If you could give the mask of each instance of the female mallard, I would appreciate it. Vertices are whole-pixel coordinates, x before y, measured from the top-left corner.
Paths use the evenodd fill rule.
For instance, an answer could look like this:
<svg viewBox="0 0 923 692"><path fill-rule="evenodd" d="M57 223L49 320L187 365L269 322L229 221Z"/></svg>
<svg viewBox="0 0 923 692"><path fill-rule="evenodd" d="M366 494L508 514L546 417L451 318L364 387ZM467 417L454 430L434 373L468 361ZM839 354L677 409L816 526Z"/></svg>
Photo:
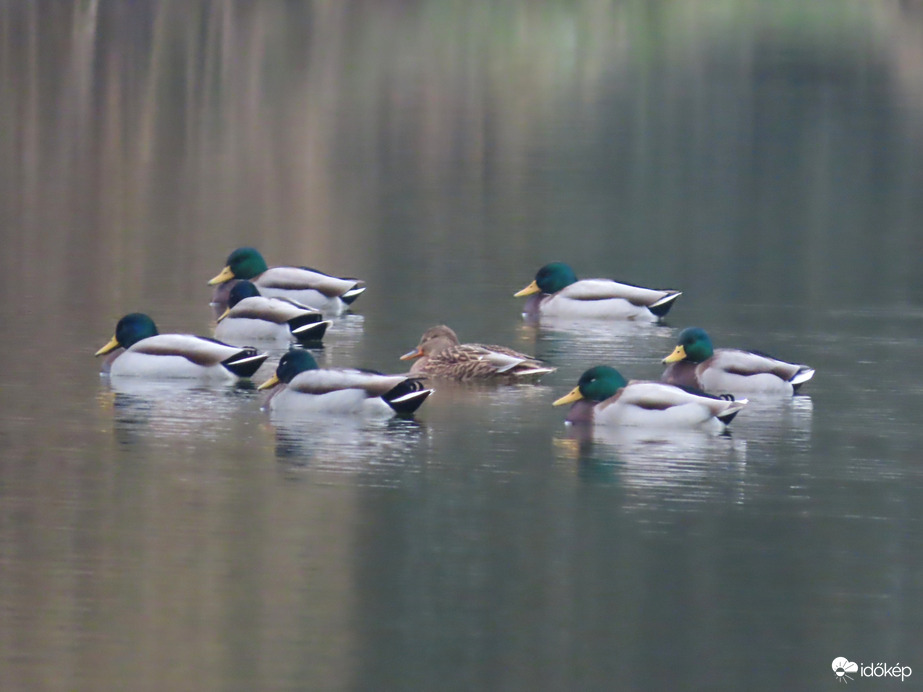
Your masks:
<svg viewBox="0 0 923 692"><path fill-rule="evenodd" d="M747 400L735 400L731 397L720 398L668 384L646 381L627 381L616 369L606 366L596 366L583 373L574 390L553 402L554 406L573 403L566 420L570 423L592 423L596 425L615 425L688 428L693 427L718 427L722 424L727 425L746 404Z"/></svg>
<svg viewBox="0 0 923 692"><path fill-rule="evenodd" d="M159 334L155 324L149 316L141 313L132 313L121 318L117 324L115 334L109 342L96 352L95 356L110 354L121 348L126 349L105 362L104 367L112 376L131 376L158 378L227 379L231 377L250 378L267 358L269 354L257 352L255 348L239 348L208 338L184 334Z"/></svg>
<svg viewBox="0 0 923 692"><path fill-rule="evenodd" d="M672 353L662 360L668 365L661 379L665 382L702 389L711 392L729 392L733 393L762 392L793 394L802 385L813 377L815 371L810 366L782 361L761 353L732 349L714 349L708 334L702 328L690 327L680 332L677 345Z"/></svg>
<svg viewBox="0 0 923 692"><path fill-rule="evenodd" d="M240 280L230 289L228 307L219 318L215 330L215 337L229 343L251 343L255 340L289 341L293 337L303 343L321 340L331 322L323 320L321 312L285 298L271 298L262 296L254 284L247 280Z"/></svg>
<svg viewBox="0 0 923 692"><path fill-rule="evenodd" d="M401 360L420 358L411 368L411 374L431 376L462 381L501 381L509 383L531 380L556 369L527 355L502 346L475 344L460 344L456 333L444 324L428 329L422 336L418 346L413 350L401 356Z"/></svg>
<svg viewBox="0 0 923 692"><path fill-rule="evenodd" d="M207 284L218 286L212 300L220 305L228 303L230 284L235 279L250 279L264 296L289 298L307 306L335 315L340 314L366 290L365 282L357 279L333 277L313 269L303 267L285 266L268 268L263 256L255 248L243 247L235 250L229 255L225 268Z"/></svg>
<svg viewBox="0 0 923 692"><path fill-rule="evenodd" d="M349 369L320 369L312 355L304 350L294 349L283 355L273 376L257 388L262 390L278 386L277 390L272 393L267 403L272 411L301 414L321 413L388 415L413 413L433 391L424 387L420 379L401 375L386 375L370 371Z"/></svg>
<svg viewBox="0 0 923 692"><path fill-rule="evenodd" d="M678 291L648 289L607 279L589 279L579 280L571 267L563 262L552 262L542 267L537 273L534 281L513 295L517 297L532 296L526 303L523 313L529 317L540 316L566 318L605 318L635 320L656 320L667 314L676 299L682 294Z"/></svg>

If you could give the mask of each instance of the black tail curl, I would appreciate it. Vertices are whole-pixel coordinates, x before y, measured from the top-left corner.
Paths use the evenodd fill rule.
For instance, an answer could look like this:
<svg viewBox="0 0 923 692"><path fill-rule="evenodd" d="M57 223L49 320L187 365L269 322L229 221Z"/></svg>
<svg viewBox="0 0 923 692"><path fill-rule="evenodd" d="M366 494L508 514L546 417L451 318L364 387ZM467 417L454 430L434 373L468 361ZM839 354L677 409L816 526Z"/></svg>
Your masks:
<svg viewBox="0 0 923 692"><path fill-rule="evenodd" d="M671 309L675 300L680 297L681 293L675 293L662 299L655 305L648 306L648 310L657 317L660 318L664 317Z"/></svg>
<svg viewBox="0 0 923 692"><path fill-rule="evenodd" d="M358 280L357 283L350 289L340 296L340 299L347 305L351 305L366 289L364 282Z"/></svg>
<svg viewBox="0 0 923 692"><path fill-rule="evenodd" d="M426 388L421 379L409 378L400 383L384 394L382 398L399 414L410 414L417 410L434 390Z"/></svg>
<svg viewBox="0 0 923 692"><path fill-rule="evenodd" d="M325 333L330 323L323 320L321 313L309 313L290 319L288 323L291 332L300 343L308 342L321 340Z"/></svg>
<svg viewBox="0 0 923 692"><path fill-rule="evenodd" d="M268 357L269 353L259 353L255 348L247 347L226 359L221 363L226 369L236 376L242 378L249 378L254 374Z"/></svg>

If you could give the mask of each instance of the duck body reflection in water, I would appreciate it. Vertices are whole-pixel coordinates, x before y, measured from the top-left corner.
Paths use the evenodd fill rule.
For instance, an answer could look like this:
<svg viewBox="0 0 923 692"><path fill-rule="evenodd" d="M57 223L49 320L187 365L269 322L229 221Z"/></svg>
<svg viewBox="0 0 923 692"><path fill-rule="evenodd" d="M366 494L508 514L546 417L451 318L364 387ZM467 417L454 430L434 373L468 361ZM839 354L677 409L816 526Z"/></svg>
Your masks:
<svg viewBox="0 0 923 692"><path fill-rule="evenodd" d="M717 434L699 428L677 429L601 426L575 424L567 427L565 434L555 437L555 447L561 463L573 468L582 482L594 485L617 485L625 490L624 507L644 514L653 523L669 522L669 510L691 511L698 506L724 498L732 498L735 503L746 502L750 493L747 475L747 442L733 438L728 432Z"/></svg>
<svg viewBox="0 0 923 692"><path fill-rule="evenodd" d="M302 469L334 475L365 475L371 485L390 485L398 483L400 476L413 461L420 441L425 440L425 428L416 420L404 417L380 418L357 416L334 416L309 412L297 418L278 412L270 412L270 419L275 436L275 454L277 461L292 469Z"/></svg>
<svg viewBox="0 0 923 692"><path fill-rule="evenodd" d="M100 390L99 399L100 405L111 410L114 434L119 442L125 444L138 444L145 443L160 446L227 437L231 428L242 418L258 414L259 395L250 381L242 381L229 387L226 382L205 382L192 379L154 380L135 377L110 376L108 380L108 388Z"/></svg>

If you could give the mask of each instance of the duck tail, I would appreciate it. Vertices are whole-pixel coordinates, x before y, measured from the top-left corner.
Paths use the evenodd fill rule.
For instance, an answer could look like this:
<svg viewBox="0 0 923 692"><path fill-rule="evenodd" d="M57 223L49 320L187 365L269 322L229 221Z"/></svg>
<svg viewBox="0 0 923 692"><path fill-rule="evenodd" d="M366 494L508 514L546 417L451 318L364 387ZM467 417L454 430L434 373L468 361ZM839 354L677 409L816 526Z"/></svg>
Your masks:
<svg viewBox="0 0 923 692"><path fill-rule="evenodd" d="M539 364L526 362L519 367L508 373L517 378L539 377L547 373L555 372L556 368Z"/></svg>
<svg viewBox="0 0 923 692"><path fill-rule="evenodd" d="M425 387L420 379L409 377L382 395L382 399L398 414L410 414L416 411L434 390Z"/></svg>
<svg viewBox="0 0 923 692"><path fill-rule="evenodd" d="M724 425L729 425L736 416L748 403L748 399L733 400L733 397L730 404L722 413L716 416ZM729 397L731 395L723 395L721 398Z"/></svg>
<svg viewBox="0 0 923 692"><path fill-rule="evenodd" d="M800 386L812 379L815 373L814 369L807 366L802 366L789 382L793 387L793 392L797 392Z"/></svg>
<svg viewBox="0 0 923 692"><path fill-rule="evenodd" d="M345 304L350 305L363 293L366 291L367 287L363 281L357 281L354 286L341 295L340 298Z"/></svg>
<svg viewBox="0 0 923 692"><path fill-rule="evenodd" d="M254 374L268 357L269 353L260 353L254 348L248 347L243 349L221 362L221 365L234 375L241 378L249 378Z"/></svg>
<svg viewBox="0 0 923 692"><path fill-rule="evenodd" d="M672 291L648 306L649 311L657 317L664 317L671 309L675 300L683 294L679 291Z"/></svg>
<svg viewBox="0 0 923 692"><path fill-rule="evenodd" d="M331 325L331 321L323 320L321 313L306 313L306 314L293 318L287 322L292 334L298 341L302 343L321 340L325 334L327 329Z"/></svg>

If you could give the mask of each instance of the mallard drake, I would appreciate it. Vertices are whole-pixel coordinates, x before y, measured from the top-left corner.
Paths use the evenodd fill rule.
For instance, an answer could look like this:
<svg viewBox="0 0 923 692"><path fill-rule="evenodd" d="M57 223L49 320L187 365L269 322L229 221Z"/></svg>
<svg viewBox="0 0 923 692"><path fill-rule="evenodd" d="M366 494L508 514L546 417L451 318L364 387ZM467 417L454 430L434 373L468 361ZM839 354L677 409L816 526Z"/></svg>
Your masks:
<svg viewBox="0 0 923 692"><path fill-rule="evenodd" d="M115 334L110 341L96 352L95 356L113 354L113 358L106 361L104 368L113 376L134 376L152 378L226 379L231 377L250 378L268 357L268 353L260 353L254 348L240 348L213 339L187 334L159 334L155 323L148 315L141 313L131 313L121 318L117 324ZM120 348L125 350L120 353L113 353Z"/></svg>
<svg viewBox="0 0 923 692"><path fill-rule="evenodd" d="M533 282L513 295L517 297L530 296L522 313L528 317L588 318L595 319L657 320L667 314L674 302L682 293L678 291L648 289L607 279L589 279L579 280L571 267L563 262L552 262L539 269Z"/></svg>
<svg viewBox="0 0 923 692"><path fill-rule="evenodd" d="M725 392L738 393L759 392L792 394L813 377L816 370L806 365L785 362L761 353L734 349L714 349L710 337L702 328L691 327L681 330L675 350L661 361L668 366L660 379L664 382L702 389L709 392Z"/></svg>
<svg viewBox="0 0 923 692"><path fill-rule="evenodd" d="M321 311L300 304L285 298L271 298L262 296L254 284L247 280L239 280L230 290L228 307L218 319L214 337L226 342L247 344L257 340L288 341L293 337L302 343L317 341L323 337L331 322L323 319Z"/></svg>
<svg viewBox="0 0 923 692"><path fill-rule="evenodd" d="M388 415L413 413L433 391L424 387L420 379L403 375L386 375L371 371L351 369L319 369L311 353L295 348L282 356L273 376L257 388L261 390L277 387L268 400L269 410L295 414L322 413Z"/></svg>
<svg viewBox="0 0 923 692"><path fill-rule="evenodd" d="M217 285L212 301L220 305L228 303L230 287L229 283L236 279L252 280L263 296L288 298L307 306L335 315L340 314L366 290L365 282L352 278L337 278L307 267L282 266L269 268L261 254L255 248L243 247L235 250L230 254L223 270L209 281L208 285Z"/></svg>
<svg viewBox="0 0 923 692"><path fill-rule="evenodd" d="M461 344L455 332L444 324L429 329L423 334L417 347L401 356L401 360L419 359L411 366L410 374L464 381L500 381L509 383L532 380L556 369L532 357L509 348L501 346L477 344Z"/></svg>
<svg viewBox="0 0 923 692"><path fill-rule="evenodd" d="M736 400L729 396L718 397L668 384L648 381L628 381L614 368L607 366L596 366L584 372L571 392L553 402L554 406L573 403L566 422L584 424L690 428L699 427L720 427L728 424L747 403L746 399Z"/></svg>

